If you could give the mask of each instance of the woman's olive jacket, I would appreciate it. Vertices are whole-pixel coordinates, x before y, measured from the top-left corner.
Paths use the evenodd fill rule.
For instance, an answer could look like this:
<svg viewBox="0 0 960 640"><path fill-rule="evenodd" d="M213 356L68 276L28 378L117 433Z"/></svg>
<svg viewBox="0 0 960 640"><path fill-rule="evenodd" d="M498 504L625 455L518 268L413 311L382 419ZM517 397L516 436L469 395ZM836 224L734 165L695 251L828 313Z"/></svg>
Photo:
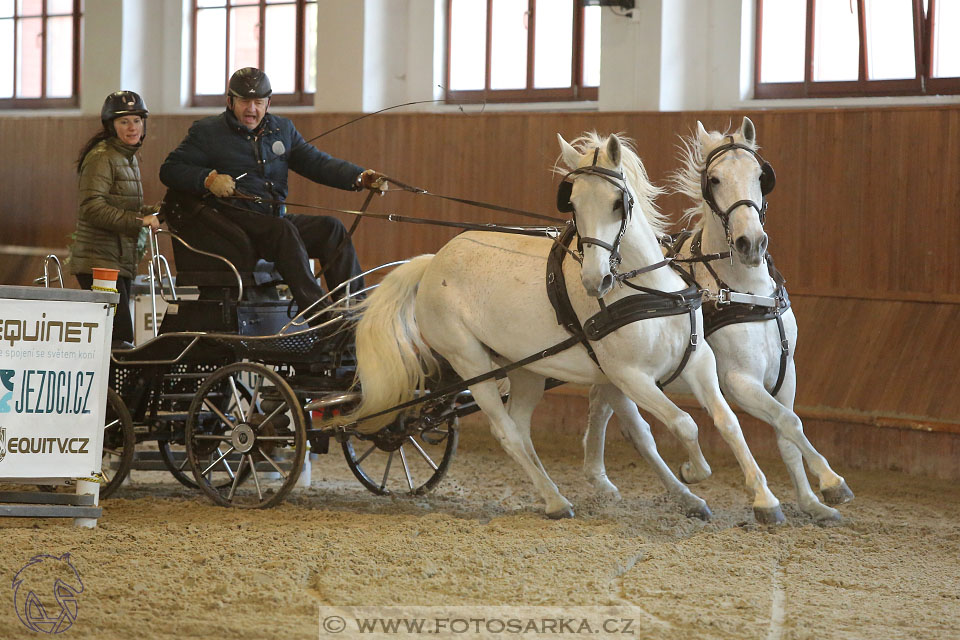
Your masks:
<svg viewBox="0 0 960 640"><path fill-rule="evenodd" d="M117 268L121 277L131 278L135 276L141 253L138 249L138 239L141 233L143 216L152 212L143 203L143 191L136 152L140 147L125 144L114 136L100 142L89 151L81 163L79 183L78 216L75 239L71 249L69 261L70 271L75 274L89 274L93 268Z"/></svg>

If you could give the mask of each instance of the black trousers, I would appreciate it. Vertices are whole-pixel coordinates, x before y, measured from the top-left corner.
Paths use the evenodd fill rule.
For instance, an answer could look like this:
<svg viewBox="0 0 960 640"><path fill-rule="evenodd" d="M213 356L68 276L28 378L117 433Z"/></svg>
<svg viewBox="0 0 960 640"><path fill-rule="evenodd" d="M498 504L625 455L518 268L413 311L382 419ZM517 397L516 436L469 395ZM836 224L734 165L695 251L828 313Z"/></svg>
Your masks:
<svg viewBox="0 0 960 640"><path fill-rule="evenodd" d="M220 213L242 228L250 238L260 257L274 263L277 270L288 286L300 309L304 309L325 293L310 268L308 258L319 260L328 287L332 290L352 277L359 275L362 271L352 242L347 238L338 254L337 249L347 236L347 231L342 222L335 217L295 214L286 214L280 218L235 208ZM354 291L362 289L364 283L361 278L349 287ZM335 294L336 299L342 297L346 292L342 290Z"/></svg>
<svg viewBox="0 0 960 640"><path fill-rule="evenodd" d="M117 288L120 298L114 317L112 338L113 342L121 341L133 343L134 339L134 334L130 308L130 292L131 278L120 276L117 280ZM93 274L74 274L82 289L91 290L93 283Z"/></svg>

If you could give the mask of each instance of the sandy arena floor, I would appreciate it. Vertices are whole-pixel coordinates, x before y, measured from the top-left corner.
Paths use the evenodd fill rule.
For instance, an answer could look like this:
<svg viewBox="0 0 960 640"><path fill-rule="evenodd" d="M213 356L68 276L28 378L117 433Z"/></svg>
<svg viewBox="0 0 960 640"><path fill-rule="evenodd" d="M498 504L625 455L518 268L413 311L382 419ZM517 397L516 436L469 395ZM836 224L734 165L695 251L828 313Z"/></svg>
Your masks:
<svg viewBox="0 0 960 640"><path fill-rule="evenodd" d="M739 470L730 460L713 460L715 475L693 489L710 504L715 518L709 523L686 519L666 496L650 471L613 431L608 446L608 470L624 497L618 504L595 499L579 472L580 454L535 437L548 472L575 506L576 519L555 522L545 519L531 486L483 429L470 426L461 438L460 451L446 480L427 497L393 499L370 495L352 478L338 450L313 463L314 489L297 490L277 509L253 512L223 509L171 482L127 486L106 503L97 530L75 529L69 521L9 520L0 522L0 574L9 581L32 555L70 553L84 583L77 622L61 638L199 637L210 638L317 638L319 607L337 605L632 605L642 610L635 638L960 638L960 486L890 473L844 473L842 461L832 461L858 497L841 508L846 521L831 527L816 526L796 508L792 489L780 461L760 461L776 494L781 498L788 523L775 529L754 525ZM38 637L18 622L9 585L0 597L0 638Z"/></svg>

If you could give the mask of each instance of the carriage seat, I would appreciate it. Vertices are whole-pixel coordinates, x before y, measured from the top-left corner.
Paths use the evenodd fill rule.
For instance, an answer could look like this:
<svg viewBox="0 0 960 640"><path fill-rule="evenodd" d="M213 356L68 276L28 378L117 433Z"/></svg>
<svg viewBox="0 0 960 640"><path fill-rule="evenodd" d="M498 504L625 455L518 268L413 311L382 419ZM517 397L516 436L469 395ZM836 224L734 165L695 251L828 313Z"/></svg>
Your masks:
<svg viewBox="0 0 960 640"><path fill-rule="evenodd" d="M283 283L273 264L259 258L249 236L226 215L222 215L204 206L204 200L190 194L168 190L160 213L169 229L196 249L219 255L231 262L239 273L243 286L243 297L237 301L237 276L220 260L191 251L178 242L173 240L173 252L177 271L176 284L183 286L195 286L199 291L199 299L194 301L182 300L174 313L167 313L160 329L161 333L176 331L204 331L237 332L243 335L271 335L278 332L296 311L296 306L281 298L277 285Z"/></svg>
<svg viewBox="0 0 960 640"><path fill-rule="evenodd" d="M168 190L161 212L169 228L195 248L222 256L231 262L239 272L245 292L244 299L279 299L275 286L283 281L275 270L273 263L259 259L250 239L242 229L231 221L228 216L218 214L203 206L202 200L189 194ZM222 261L191 251L174 240L173 249L177 272L177 285L196 286L201 290L201 298L208 297L218 289L236 289L236 276ZM191 223L183 224L188 216ZM222 297L218 290L215 297Z"/></svg>

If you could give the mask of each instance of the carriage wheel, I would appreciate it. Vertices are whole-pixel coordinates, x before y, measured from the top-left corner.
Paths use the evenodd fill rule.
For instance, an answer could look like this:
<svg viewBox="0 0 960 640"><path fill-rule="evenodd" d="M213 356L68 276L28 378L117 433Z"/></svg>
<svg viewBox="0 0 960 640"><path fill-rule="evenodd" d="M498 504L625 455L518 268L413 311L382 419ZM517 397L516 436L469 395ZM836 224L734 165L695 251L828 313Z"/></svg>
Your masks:
<svg viewBox="0 0 960 640"><path fill-rule="evenodd" d="M160 458L173 477L185 487L195 490L199 489L192 472L184 446L167 440L162 440L157 443ZM210 481L217 487L232 484L232 479L225 473L217 475L211 471L208 475ZM211 451L208 458L209 462L214 462L227 447L222 446L217 450ZM249 475L249 468L245 467L242 473L241 482Z"/></svg>
<svg viewBox="0 0 960 640"><path fill-rule="evenodd" d="M185 433L187 460L199 488L218 505L245 508L268 508L279 503L294 486L303 465L306 450L305 419L297 397L283 378L273 370L260 364L241 362L225 366L210 375L201 385L190 407ZM251 380L252 395L247 399L239 390L243 380Z"/></svg>
<svg viewBox="0 0 960 640"><path fill-rule="evenodd" d="M108 387L103 440L102 465L101 469L105 482L100 486L99 498L107 498L117 491L129 473L134 458L135 436L131 416L123 400L114 389Z"/></svg>
<svg viewBox="0 0 960 640"><path fill-rule="evenodd" d="M350 438L341 444L348 465L355 476L366 489L377 495L403 494L422 495L432 490L444 477L456 450L459 436L458 420L453 418L444 423L410 435L405 428L395 437L391 435L391 430L402 430L397 422L378 433L367 436Z"/></svg>

